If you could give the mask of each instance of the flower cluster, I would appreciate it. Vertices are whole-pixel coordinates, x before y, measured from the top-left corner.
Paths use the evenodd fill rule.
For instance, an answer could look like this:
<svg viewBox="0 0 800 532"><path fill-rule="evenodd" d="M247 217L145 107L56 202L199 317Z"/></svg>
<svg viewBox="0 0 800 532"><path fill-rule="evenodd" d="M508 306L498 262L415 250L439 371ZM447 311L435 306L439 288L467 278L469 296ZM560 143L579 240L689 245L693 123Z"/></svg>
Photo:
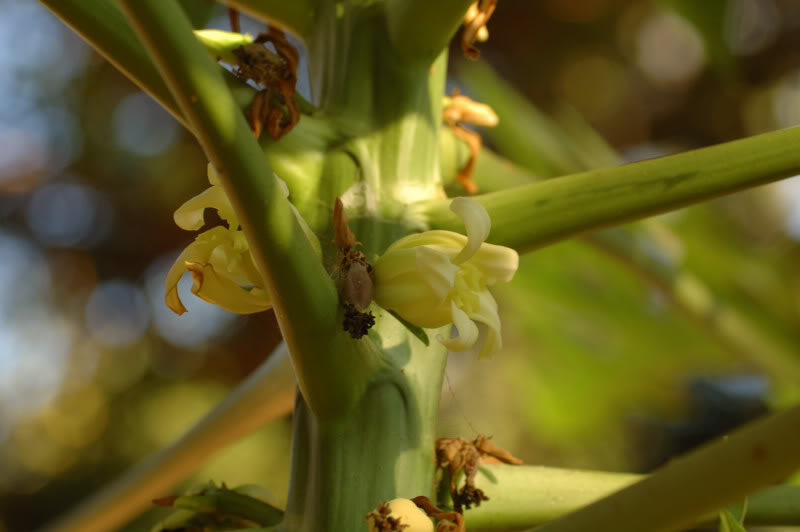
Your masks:
<svg viewBox="0 0 800 532"><path fill-rule="evenodd" d="M204 212L206 208L216 209L220 218L227 223L227 227L218 226L203 232L182 252L168 273L166 281L166 305L179 315L187 311L178 295L177 284L186 270L190 271L193 278L192 292L198 297L234 313L247 314L263 311L271 308L272 304L264 285L263 279L255 264L237 216L220 182L213 164L208 164L208 175L210 187L185 203L174 213L174 220L179 227L192 231L200 229L204 224ZM312 245L319 253L319 242L295 210L296 216ZM288 191L284 182L276 178L287 197Z"/></svg>
<svg viewBox="0 0 800 532"><path fill-rule="evenodd" d="M451 351L464 351L477 343L479 335L476 321L488 325L488 333L480 351L480 357L490 356L501 348L500 323L496 303L488 288L498 282L510 281L518 267L519 257L514 249L485 243L491 227L491 221L484 207L471 198L455 198L450 207L464 222L467 236L449 231L435 230L407 236L393 243L373 265L375 276L375 301L381 306L393 311L410 323L427 328L437 328L453 323L458 331L458 336L453 338L437 337Z"/></svg>
<svg viewBox="0 0 800 532"><path fill-rule="evenodd" d="M451 351L464 351L475 345L479 338L478 323L485 323L488 331L479 352L481 357L489 356L501 348L500 323L496 303L488 288L496 283L510 281L518 267L519 255L510 248L485 243L492 225L488 214L481 204L471 198L455 198L450 207L464 222L467 236L450 231L436 230L410 235L393 243L373 265L374 281L374 302L413 324L428 329L454 324L459 334L451 338L437 337ZM208 208L215 209L227 226L217 226L203 232L182 252L168 273L166 281L166 305L175 312L182 315L186 310L178 295L177 285L184 272L190 271L193 278L192 293L233 313L247 314L268 310L272 304L234 210L221 185L215 168L209 163L208 172L210 187L181 206L174 214L175 223L185 230L199 230L204 224L204 211ZM321 255L319 241L293 206L295 217L317 253ZM288 190L281 180L276 180L288 198Z"/></svg>

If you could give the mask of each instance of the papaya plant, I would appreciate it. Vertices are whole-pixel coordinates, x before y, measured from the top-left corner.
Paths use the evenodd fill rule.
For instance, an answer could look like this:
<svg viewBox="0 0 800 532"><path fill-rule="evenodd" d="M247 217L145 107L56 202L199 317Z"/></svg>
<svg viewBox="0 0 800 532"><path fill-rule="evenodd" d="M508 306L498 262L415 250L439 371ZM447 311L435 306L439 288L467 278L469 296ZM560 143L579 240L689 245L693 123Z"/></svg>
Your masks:
<svg viewBox="0 0 800 532"><path fill-rule="evenodd" d="M575 236L605 248L625 248L627 231L608 228L800 173L800 129L786 129L694 151L621 166L603 147L576 155L567 151L546 162L554 178L542 180L480 148L480 138L458 124L494 125L494 111L459 95L445 95L448 44L463 23L462 49L473 58L497 1L347 0L230 0L225 4L267 24L262 35L194 29L176 0L40 0L196 136L208 159L209 189L176 208L175 222L189 232L203 229L205 209L214 209L225 223L198 233L167 275L166 304L179 314L185 310L175 288L184 271L192 272L194 295L237 313L274 309L284 341L271 358L183 438L53 525L52 530L98 531L115 529L155 499L184 512L160 530L213 526L196 515L235 516L214 521L216 529L352 532L358 530L497 530L504 529L652 531L676 530L730 515L724 508L749 496L744 524L797 524L799 490L790 485L766 487L799 468L800 407L790 407L670 464L647 477L521 465L511 452L484 438L434 440L437 411L448 352L474 351L476 359L502 353L500 317L490 287L512 281L520 255ZM171 488L214 451L294 408L290 485L286 509L271 508L245 492L212 485L195 494L169 498ZM307 51L313 97L309 102L296 93L298 55L283 31L301 39ZM544 136L517 135L523 149L570 139L568 132L535 116ZM704 314L708 308L685 295L680 279L674 301L689 313ZM502 102L524 113L531 110L511 97ZM672 287L671 272L662 272L662 281Z"/></svg>

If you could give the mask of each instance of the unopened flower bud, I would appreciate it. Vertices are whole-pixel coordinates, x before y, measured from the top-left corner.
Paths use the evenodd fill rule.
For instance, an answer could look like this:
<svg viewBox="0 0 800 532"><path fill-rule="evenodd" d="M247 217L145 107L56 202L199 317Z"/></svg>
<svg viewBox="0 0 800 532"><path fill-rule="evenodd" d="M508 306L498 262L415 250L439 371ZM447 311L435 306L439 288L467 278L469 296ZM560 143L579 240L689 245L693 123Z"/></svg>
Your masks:
<svg viewBox="0 0 800 532"><path fill-rule="evenodd" d="M396 531L401 532L434 532L433 521L409 499L398 498L389 502L379 505L378 509L368 514L367 519L370 532Z"/></svg>

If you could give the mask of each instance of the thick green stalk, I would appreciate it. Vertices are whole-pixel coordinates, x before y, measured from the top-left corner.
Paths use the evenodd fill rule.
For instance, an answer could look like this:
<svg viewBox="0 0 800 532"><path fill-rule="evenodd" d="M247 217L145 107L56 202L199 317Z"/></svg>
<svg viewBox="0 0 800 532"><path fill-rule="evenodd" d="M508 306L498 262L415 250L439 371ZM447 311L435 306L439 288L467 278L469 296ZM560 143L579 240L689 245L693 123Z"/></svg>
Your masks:
<svg viewBox="0 0 800 532"><path fill-rule="evenodd" d="M378 218L404 226L420 227L419 220L409 220L407 205L416 200L441 196L441 181L439 159L439 142L442 96L446 71L446 52L428 62L407 63L402 61L393 50L387 34L387 12L380 3L354 4L345 4L340 14L332 4L319 19L318 29L309 43L310 74L322 112L346 139L338 146L357 166L357 183L346 195L354 200L345 202L353 214ZM380 253L392 240L388 240L371 252Z"/></svg>
<svg viewBox="0 0 800 532"><path fill-rule="evenodd" d="M169 494L170 490L199 468L215 452L237 441L271 421L290 412L293 406L295 380L285 343L281 344L271 356L216 407L176 442L138 464L115 481L44 530L52 532L104 532L117 529L152 504L152 500Z"/></svg>
<svg viewBox="0 0 800 532"><path fill-rule="evenodd" d="M685 268L681 257L676 255L674 239L678 238L669 228L653 219L643 224L623 226L584 235L582 241L608 255L638 277L660 290L679 310L709 333L725 347L740 358L765 370L775 382L778 389L791 389L800 378L799 372L792 360L794 355L741 314L735 307L719 298L708 289L706 284ZM479 154L473 179L484 192L493 192L538 181L537 177L484 147ZM442 139L442 161L443 175L450 176L467 160L469 151L465 144L452 135L443 134ZM453 195L464 195L464 189L454 180L447 183L447 190Z"/></svg>
<svg viewBox="0 0 800 532"><path fill-rule="evenodd" d="M526 252L583 233L653 215L784 178L800 173L800 128L791 128L675 155L640 162L618 167L595 170L476 197L487 209L492 219L492 230L488 241ZM461 230L460 220L449 210L447 201L439 200L420 205L432 228Z"/></svg>
<svg viewBox="0 0 800 532"><path fill-rule="evenodd" d="M283 29L303 39L307 38L311 32L318 9L319 0L224 0L224 5L238 9L265 22L277 25Z"/></svg>
<svg viewBox="0 0 800 532"><path fill-rule="evenodd" d="M405 58L430 62L447 48L449 42L463 21L467 9L474 0L386 0L386 8L388 13L389 29L392 44L398 55Z"/></svg>
<svg viewBox="0 0 800 532"><path fill-rule="evenodd" d="M341 330L341 313L334 284L310 245L274 177L237 104L231 95L217 66L194 36L186 16L175 2L159 0L120 0L121 5L153 58L209 159L219 170L228 197L236 209L257 264L265 280L283 336L289 347L302 393L317 415L332 418L346 415L363 393L375 364L375 353L347 337ZM341 348L340 356L335 358L324 356L331 349Z"/></svg>
<svg viewBox="0 0 800 532"><path fill-rule="evenodd" d="M309 45L310 69L322 114L340 131L345 140L325 155L325 177L298 207L311 218L322 219L312 211L316 205L331 205L335 195L342 195L353 230L369 259L384 251L389 244L419 225L409 217L406 207L414 198L431 198L441 194L438 149L441 97L444 83L445 53L431 64L400 62L388 41L386 13L381 4L342 3L338 13L332 2L319 17ZM435 422L446 355L444 348L435 341L427 348L388 313L372 305L377 323L361 342L380 351L381 367L348 419L333 424L314 415L300 396L295 410L291 482L283 529L293 532L352 532L366 529L364 516L381 502L400 496L432 495L433 482ZM340 357L335 348L325 354Z"/></svg>
<svg viewBox="0 0 800 532"><path fill-rule="evenodd" d="M476 486L484 490L490 498L479 506L465 512L467 527L470 532L486 531L500 529L525 529L558 519L613 493L645 479L644 475L574 470L537 466L482 465L476 478ZM768 487L748 497L747 502L746 524L756 526L785 526L800 525L800 485L780 485ZM712 525L716 519L717 508L695 521Z"/></svg>
<svg viewBox="0 0 800 532"><path fill-rule="evenodd" d="M679 530L696 522L705 516L727 505L740 501L753 492L787 477L800 467L800 455L797 451L797 442L800 437L800 406L796 406L749 425L730 435L685 456L672 461L645 479L538 529L542 532L582 532L588 530L613 530L617 532L665 532Z"/></svg>
<svg viewBox="0 0 800 532"><path fill-rule="evenodd" d="M446 355L445 350L438 342L426 347L385 311L377 311L378 322L369 337L384 348L386 364L348 420L335 426L318 422L300 397L295 408L291 482L284 523L288 532L349 532L366 530L365 515L380 503L397 497L432 496L433 485L435 424Z"/></svg>

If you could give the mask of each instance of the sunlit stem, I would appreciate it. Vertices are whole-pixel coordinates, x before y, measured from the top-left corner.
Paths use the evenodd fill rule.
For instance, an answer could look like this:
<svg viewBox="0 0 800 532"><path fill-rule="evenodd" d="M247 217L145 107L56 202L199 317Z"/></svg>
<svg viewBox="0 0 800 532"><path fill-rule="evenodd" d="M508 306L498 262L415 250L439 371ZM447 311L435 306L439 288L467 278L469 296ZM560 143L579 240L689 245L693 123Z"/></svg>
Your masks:
<svg viewBox="0 0 800 532"><path fill-rule="evenodd" d="M419 227L416 220L409 219L408 203L416 199L437 197L441 194L438 145L441 102L445 76L446 54L437 52L435 60L413 64L399 62L386 33L386 12L380 4L341 3L339 12L331 1L316 20L317 25L308 43L310 73L320 111L342 134L343 140L323 158L324 177L298 206L313 226L326 228L335 196L343 196L351 227L370 261L396 239ZM384 500L432 494L434 466L433 445L435 425L446 353L442 345L425 346L392 316L374 305L367 309L375 313L376 325L360 342L380 351L381 369L374 376L363 397L347 419L334 424L319 418L300 396L295 410L291 481L284 525L290 532L351 532L365 528L364 516ZM330 349L324 354L336 358L341 356L337 349Z"/></svg>
<svg viewBox="0 0 800 532"><path fill-rule="evenodd" d="M426 0L386 0L386 7L388 12L389 28L392 43L400 56L410 60L430 61L437 56L447 45L463 21L467 9L474 0L441 0L433 2Z"/></svg>
<svg viewBox="0 0 800 532"><path fill-rule="evenodd" d="M475 197L487 208L493 223L489 241L525 252L583 233L657 214L716 197L792 176L800 172L800 128L791 128L697 150L617 167L590 171ZM446 201L433 201L419 207L426 213L431 228L458 230L461 222L450 212Z"/></svg>
<svg viewBox="0 0 800 532"><path fill-rule="evenodd" d="M371 351L356 348L342 350L337 358L319 356L331 348L348 346L353 342L342 334L338 297L332 280L304 235L236 102L232 97L217 66L194 36L190 23L176 2L157 0L120 0L121 5L155 62L207 156L218 170L226 192L238 215L252 252L269 292L283 336L289 347L302 393L317 415L331 418L345 416L363 392L374 369L375 359Z"/></svg>
<svg viewBox="0 0 800 532"><path fill-rule="evenodd" d="M312 30L314 21L318 10L318 6L323 0L224 0L224 5L238 9L258 19L275 25L303 39L307 38Z"/></svg>
<svg viewBox="0 0 800 532"><path fill-rule="evenodd" d="M800 406L796 406L749 425L730 435L685 456L672 461L648 477L620 491L542 527L540 532L566 532L592 530L613 530L617 532L664 532L682 529L726 505L741 501L748 494L787 477L800 467L800 457L796 443L800 437Z"/></svg>
<svg viewBox="0 0 800 532"><path fill-rule="evenodd" d="M707 283L685 267L684 262L673 255L674 239L679 239L661 221L650 220L642 224L633 224L600 231L578 237L585 243L607 255L639 278L660 290L675 307L728 350L742 360L760 367L770 375L780 395L793 389L800 376L792 360L792 352L763 331L729 302L722 299L710 289ZM539 181L538 177L484 147L481 151L473 178L483 192L494 192ZM441 140L443 176L451 176L469 156L467 147L458 145L460 140L448 137L446 129ZM463 188L451 177L447 188L453 194L464 194ZM660 251L656 255L651 250L654 246ZM647 242L646 250L641 242ZM663 257L673 257L670 261Z"/></svg>
<svg viewBox="0 0 800 532"><path fill-rule="evenodd" d="M236 64L237 60L234 50L252 43L253 41L253 36L248 34L242 34L218 30L195 30L194 34L203 45L212 58L224 61L231 65Z"/></svg>
<svg viewBox="0 0 800 532"><path fill-rule="evenodd" d="M491 495L489 500L465 513L468 530L472 532L506 529L525 529L555 520L646 478L644 475L575 470L536 466L485 465L481 467L476 478L476 485ZM800 524L800 485L780 485L768 487L749 496L745 524L755 526L788 526ZM717 509L699 517L693 524L703 523L713 527L717 516ZM641 530L652 530L648 527Z"/></svg>

